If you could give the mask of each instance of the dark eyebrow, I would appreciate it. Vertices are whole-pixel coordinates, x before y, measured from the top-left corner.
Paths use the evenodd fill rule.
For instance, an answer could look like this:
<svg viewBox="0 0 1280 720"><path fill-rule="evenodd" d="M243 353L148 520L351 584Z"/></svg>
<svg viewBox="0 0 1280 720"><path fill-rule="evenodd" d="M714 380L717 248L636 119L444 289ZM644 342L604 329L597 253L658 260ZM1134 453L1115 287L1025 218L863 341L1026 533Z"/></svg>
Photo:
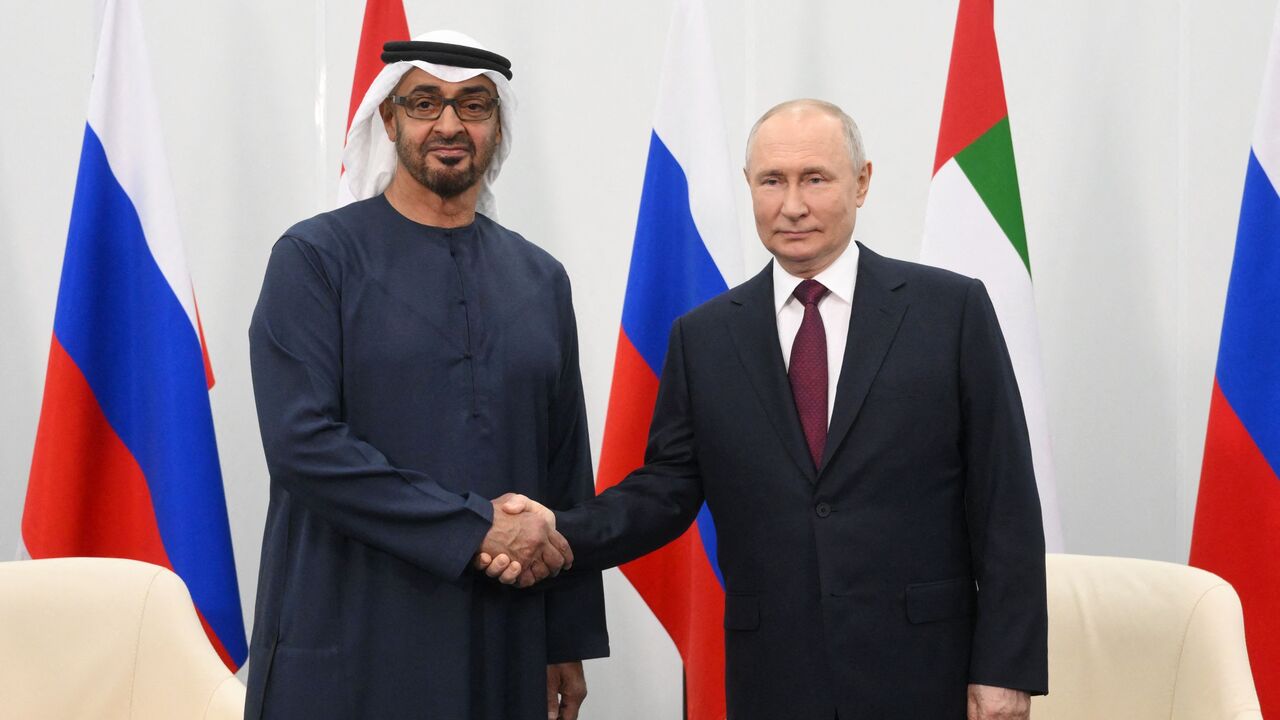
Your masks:
<svg viewBox="0 0 1280 720"><path fill-rule="evenodd" d="M440 87L434 85L420 84L409 90L406 95L420 92L441 95L442 91ZM461 89L460 95L482 92L490 95L489 90L485 85L474 85L472 86L466 86Z"/></svg>

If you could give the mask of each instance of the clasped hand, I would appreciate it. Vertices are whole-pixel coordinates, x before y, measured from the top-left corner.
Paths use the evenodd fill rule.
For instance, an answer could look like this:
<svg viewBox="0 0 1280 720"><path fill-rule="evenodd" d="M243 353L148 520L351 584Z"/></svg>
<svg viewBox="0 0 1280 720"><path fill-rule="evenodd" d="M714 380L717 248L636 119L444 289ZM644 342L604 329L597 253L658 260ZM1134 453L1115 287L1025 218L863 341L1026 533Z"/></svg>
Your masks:
<svg viewBox="0 0 1280 720"><path fill-rule="evenodd" d="M523 588L572 567L573 555L568 542L555 528L555 516L551 510L523 495L509 493L493 500L493 524L473 560L474 567L505 584L514 584Z"/></svg>

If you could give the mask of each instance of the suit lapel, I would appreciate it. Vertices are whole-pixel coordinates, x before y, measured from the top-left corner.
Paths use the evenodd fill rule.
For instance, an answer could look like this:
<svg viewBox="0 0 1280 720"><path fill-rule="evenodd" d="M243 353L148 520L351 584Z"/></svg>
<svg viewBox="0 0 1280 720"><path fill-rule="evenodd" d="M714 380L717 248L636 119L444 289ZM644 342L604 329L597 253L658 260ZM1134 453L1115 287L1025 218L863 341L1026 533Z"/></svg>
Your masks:
<svg viewBox="0 0 1280 720"><path fill-rule="evenodd" d="M802 431L780 349L773 295L772 266L771 262L762 272L735 290L730 300L736 307L728 322L738 356L769 420L788 454L811 482L816 482L817 475Z"/></svg>
<svg viewBox="0 0 1280 720"><path fill-rule="evenodd" d="M902 279L894 275L885 260L860 244L859 264L844 357L837 388L836 397L822 464L824 470L848 433L862 406L871 385L892 343L907 307L905 300L895 292L903 285Z"/></svg>

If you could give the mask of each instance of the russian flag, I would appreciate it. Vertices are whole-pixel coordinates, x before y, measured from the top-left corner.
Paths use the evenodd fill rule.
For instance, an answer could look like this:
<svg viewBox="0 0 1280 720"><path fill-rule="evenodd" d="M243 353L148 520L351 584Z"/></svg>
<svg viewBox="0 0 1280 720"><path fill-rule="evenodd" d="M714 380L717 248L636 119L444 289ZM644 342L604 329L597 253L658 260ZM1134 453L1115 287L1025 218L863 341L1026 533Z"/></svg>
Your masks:
<svg viewBox="0 0 1280 720"><path fill-rule="evenodd" d="M1265 717L1280 717L1280 323L1275 316L1280 306L1280 48L1280 19L1277 15L1246 174L1233 263L1230 276L1211 402L1189 563L1220 575L1238 591L1244 611L1246 640L1262 712Z"/></svg>
<svg viewBox="0 0 1280 720"><path fill-rule="evenodd" d="M598 491L615 485L642 463L670 328L677 317L723 291L742 274L741 250L730 183L731 173L705 16L700 0L677 0L666 48L624 304L598 474ZM684 663L686 718L719 720L725 717L724 677L723 584L716 558L716 533L705 505L692 528L666 547L622 567L623 572L670 635Z"/></svg>
<svg viewBox="0 0 1280 720"><path fill-rule="evenodd" d="M106 1L58 297L44 395L22 523L22 539L29 557L95 556L131 558L171 568L185 581L212 644L233 671L246 659L247 648L209 398L213 379L178 229L176 207L162 145L159 120L138 11L132 0Z"/></svg>

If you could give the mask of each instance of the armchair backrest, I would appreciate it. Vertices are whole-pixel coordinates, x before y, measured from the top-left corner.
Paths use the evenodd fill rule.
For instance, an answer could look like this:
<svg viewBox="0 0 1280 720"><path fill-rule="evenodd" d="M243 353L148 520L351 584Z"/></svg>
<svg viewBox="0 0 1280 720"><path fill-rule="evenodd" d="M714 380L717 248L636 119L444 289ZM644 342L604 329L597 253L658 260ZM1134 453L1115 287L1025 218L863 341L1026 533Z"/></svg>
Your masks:
<svg viewBox="0 0 1280 720"><path fill-rule="evenodd" d="M1244 628L1239 598L1229 584L1214 574L1184 565L1138 559L1051 554L1047 558L1049 617L1049 696L1034 699L1032 716L1038 720L1077 718L1110 718L1178 720L1243 720L1261 717L1244 640Z"/></svg>
<svg viewBox="0 0 1280 720"><path fill-rule="evenodd" d="M242 718L245 689L219 658L205 635L185 585L173 572L157 566L129 560L94 558L65 558L0 563L0 698L5 712L21 718L91 718L130 720L186 718Z"/></svg>

